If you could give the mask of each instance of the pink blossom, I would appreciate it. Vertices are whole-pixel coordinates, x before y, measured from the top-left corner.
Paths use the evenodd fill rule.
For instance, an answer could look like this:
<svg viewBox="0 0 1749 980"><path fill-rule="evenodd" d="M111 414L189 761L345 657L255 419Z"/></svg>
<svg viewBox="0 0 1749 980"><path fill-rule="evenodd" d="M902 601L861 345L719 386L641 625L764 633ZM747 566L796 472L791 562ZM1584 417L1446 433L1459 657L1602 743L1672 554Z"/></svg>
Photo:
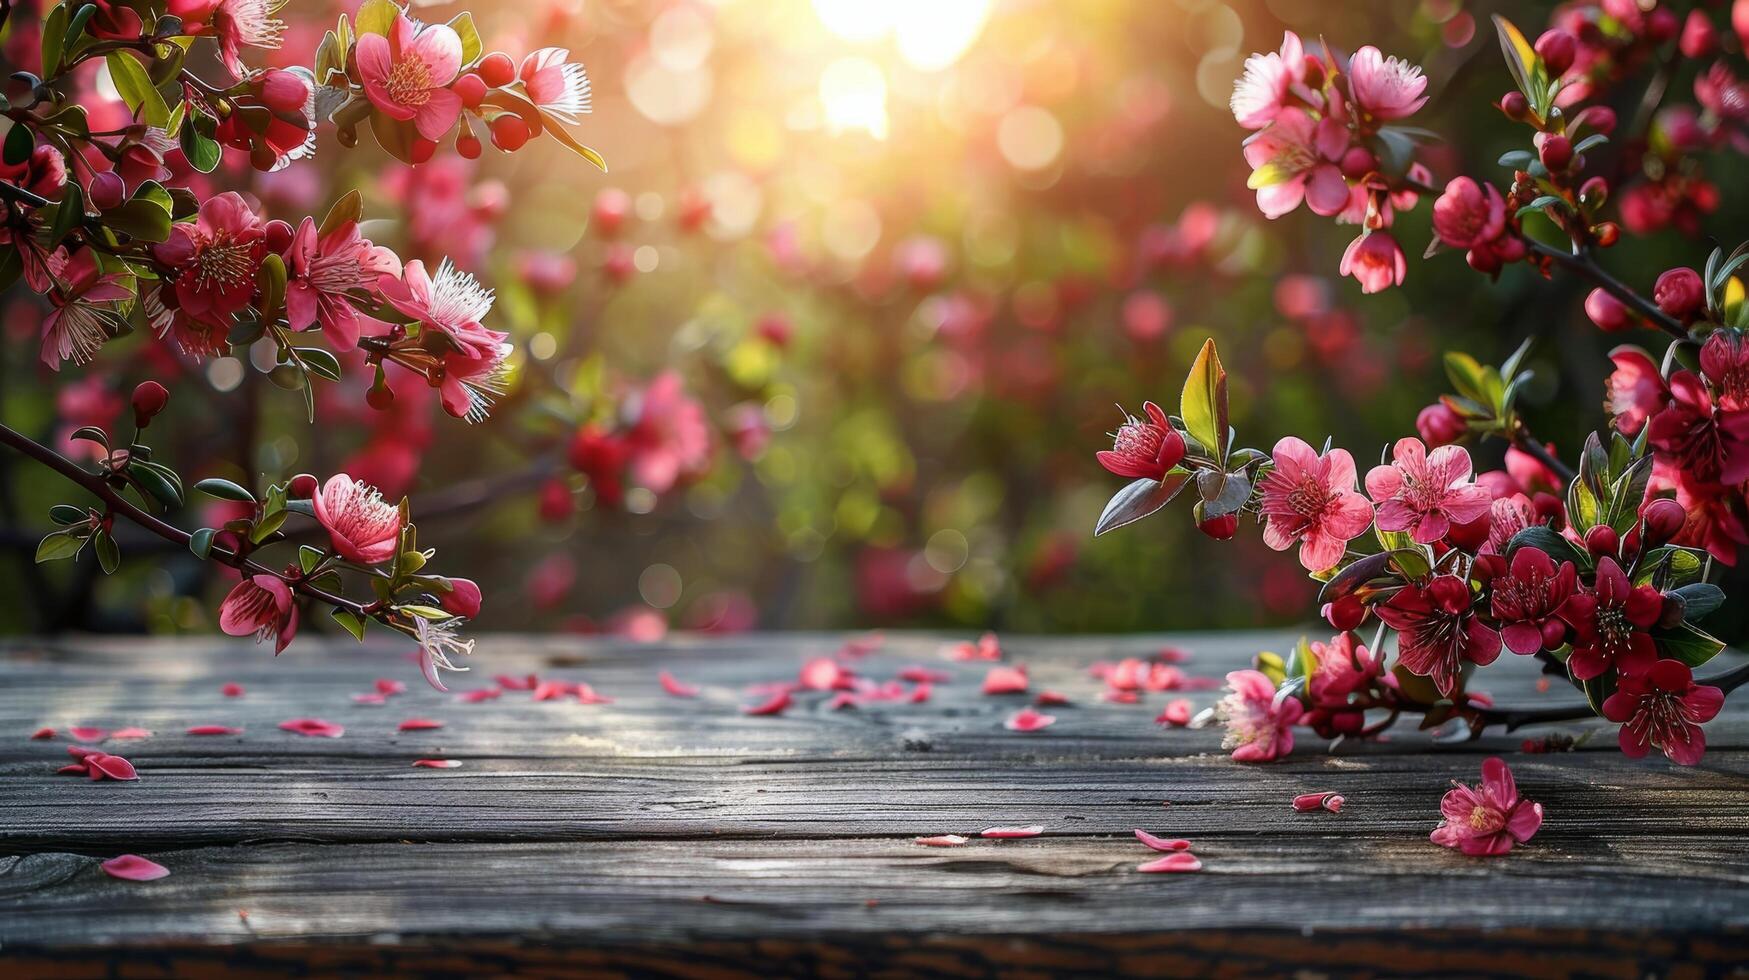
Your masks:
<svg viewBox="0 0 1749 980"><path fill-rule="evenodd" d="M1649 421L1648 439L1651 445L1671 458L1680 469L1704 481L1735 485L1749 480L1749 407L1732 411L1716 405L1711 391L1702 378L1691 371L1676 371L1669 379L1671 402Z"/></svg>
<svg viewBox="0 0 1749 980"><path fill-rule="evenodd" d="M1706 742L1701 725L1715 717L1723 705L1724 695L1719 687L1694 684L1691 667L1679 660L1662 659L1642 675L1622 677L1617 690L1605 700L1601 710L1605 718L1621 724L1619 743L1624 754L1634 758L1644 757L1650 745L1660 748L1670 760L1681 765L1696 765L1705 753Z"/></svg>
<svg viewBox="0 0 1749 980"><path fill-rule="evenodd" d="M1489 758L1482 765L1482 784L1472 787L1455 781L1440 803L1445 822L1431 833L1430 839L1437 844L1474 856L1506 854L1517 843L1525 843L1533 837L1543 822L1542 805L1520 798L1510 768L1500 758Z"/></svg>
<svg viewBox="0 0 1749 980"><path fill-rule="evenodd" d="M1118 476L1159 480L1184 457L1186 450L1185 440L1170 423L1164 411L1152 401L1143 403L1145 419L1128 416L1114 437L1114 449L1096 452L1096 458L1105 469Z"/></svg>
<svg viewBox="0 0 1749 980"><path fill-rule="evenodd" d="M1556 614L1577 589L1577 572L1572 562L1563 562L1558 568L1551 557L1539 548L1525 546L1518 549L1512 556L1508 574L1497 576L1490 581L1491 611L1494 619L1501 624L1501 637L1507 648L1518 655L1530 655L1559 647L1565 638L1566 625Z"/></svg>
<svg viewBox="0 0 1749 980"><path fill-rule="evenodd" d="M507 360L512 350L511 344L501 342L487 346L475 348L471 354L451 353L444 355L438 384L440 399L445 411L451 415L475 423L485 420L495 400L503 395L507 389L509 371ZM493 331L487 332L502 339L508 335Z"/></svg>
<svg viewBox="0 0 1749 980"><path fill-rule="evenodd" d="M1260 129L1269 125L1295 96L1309 102L1321 98L1305 86L1306 60L1301 39L1291 31L1285 31L1280 52L1254 53L1246 59L1243 74L1236 84L1230 100L1230 107L1239 125L1248 129Z"/></svg>
<svg viewBox="0 0 1749 980"><path fill-rule="evenodd" d="M1367 230L1349 244L1339 266L1339 274L1352 276L1360 283L1363 293L1372 294L1402 283L1406 275L1406 258L1398 242L1389 232L1381 230Z"/></svg>
<svg viewBox="0 0 1749 980"><path fill-rule="evenodd" d="M1263 540L1274 550L1285 550L1299 541L1301 563L1308 571L1317 572L1333 567L1342 559L1347 542L1363 533L1372 522L1372 504L1355 490L1356 470L1352 457L1346 450L1334 449L1321 456L1305 441L1291 436L1279 440L1272 452L1274 469L1260 481L1261 512L1266 518Z"/></svg>
<svg viewBox="0 0 1749 980"><path fill-rule="evenodd" d="M1632 346L1620 346L1611 351L1609 356L1615 368L1605 381L1605 407L1609 411L1618 430L1628 437L1637 436L1649 418L1659 413L1669 403L1670 393L1658 366L1642 349ZM1707 347L1712 346L1703 347L1703 364Z"/></svg>
<svg viewBox="0 0 1749 980"><path fill-rule="evenodd" d="M1348 69L1350 93L1359 108L1378 120L1396 120L1408 117L1420 109L1428 100L1424 93L1427 83L1419 67L1394 56L1387 58L1374 46L1368 45L1358 49L1350 59Z"/></svg>
<svg viewBox="0 0 1749 980"><path fill-rule="evenodd" d="M630 469L638 483L657 494L665 493L681 481L702 475L708 468L712 452L711 434L702 406L684 393L682 378L676 371L666 371L656 376L628 405L635 419L626 436L630 454Z"/></svg>
<svg viewBox="0 0 1749 980"><path fill-rule="evenodd" d="M1342 734L1358 734L1365 725L1364 708L1354 707L1355 695L1362 694L1378 680L1383 673L1384 657L1361 644L1354 633L1345 631L1334 636L1327 642L1311 641L1308 646L1317 664L1307 683L1306 694L1312 706L1302 721L1322 736L1332 738Z"/></svg>
<svg viewBox="0 0 1749 980"><path fill-rule="evenodd" d="M64 249L58 249L47 258L47 266L53 285L46 294L52 308L43 321L41 357L46 366L58 371L62 362L70 359L80 366L88 363L110 336L105 323L119 316L108 304L131 298L133 293L122 274L102 273L95 261L95 252L84 247L69 258Z"/></svg>
<svg viewBox="0 0 1749 980"><path fill-rule="evenodd" d="M401 528L399 508L385 501L376 489L341 473L331 476L312 500L317 520L328 532L335 550L344 558L365 565L373 565L388 561L395 555Z"/></svg>
<svg viewBox="0 0 1749 980"><path fill-rule="evenodd" d="M1730 412L1749 410L1749 343L1745 343L1742 334L1732 330L1720 330L1714 332L1702 347L1698 358L1703 374L1715 392L1716 402L1721 411Z"/></svg>
<svg viewBox="0 0 1749 980"><path fill-rule="evenodd" d="M244 45L268 50L279 48L286 24L271 16L280 6L271 0L169 0L166 12L183 20L182 33L193 36L213 36L218 40L222 60L235 77L244 78L248 71L241 61L240 50Z"/></svg>
<svg viewBox="0 0 1749 980"><path fill-rule="evenodd" d="M1227 673L1228 692L1216 706L1216 713L1225 730L1221 747L1231 750L1233 760L1249 762L1265 762L1274 760L1290 753L1294 742L1292 727L1301 717L1303 706L1297 698L1287 697L1277 703L1275 685L1267 676L1256 670L1247 669Z"/></svg>
<svg viewBox="0 0 1749 980"><path fill-rule="evenodd" d="M1444 192L1433 204L1433 223L1436 234L1443 243L1454 248L1467 249L1493 241L1505 228L1505 201L1492 184L1479 184L1467 175L1449 181Z"/></svg>
<svg viewBox="0 0 1749 980"><path fill-rule="evenodd" d="M1450 696L1457 687L1464 663L1486 666L1497 659L1501 644L1499 635L1474 614L1472 594L1468 583L1450 574L1433 577L1425 586L1411 584L1400 589L1388 601L1376 605L1373 610L1386 625L1398 631L1398 660L1403 668L1416 675L1430 677L1442 696Z"/></svg>
<svg viewBox="0 0 1749 980"><path fill-rule="evenodd" d="M179 312L209 325L228 326L229 317L249 306L256 287L255 278L265 254L263 222L237 192L225 192L203 201L196 221L173 224L170 239L153 247L156 259L179 272L174 282L165 288L172 289Z"/></svg>
<svg viewBox="0 0 1749 980"><path fill-rule="evenodd" d="M358 38L354 47L361 81L368 98L377 109L396 120L412 120L421 137L434 141L443 137L455 124L462 110L462 98L447 88L459 72L462 56L462 42L454 30L446 25L417 25L403 13L398 12L387 36L366 33Z"/></svg>
<svg viewBox="0 0 1749 980"><path fill-rule="evenodd" d="M276 575L260 574L245 578L230 590L220 606L220 627L224 633L234 636L255 636L258 642L274 637L276 655L285 649L297 632L299 615L289 586Z"/></svg>
<svg viewBox="0 0 1749 980"><path fill-rule="evenodd" d="M170 875L170 871L161 865L137 855L125 854L100 862L100 867L106 874L119 879L137 881L148 881L160 879Z"/></svg>
<svg viewBox="0 0 1749 980"><path fill-rule="evenodd" d="M518 73L529 99L542 109L569 123L575 123L577 116L591 111L590 83L582 64L568 63L569 52L566 48L548 47L533 51L523 59Z"/></svg>
<svg viewBox="0 0 1749 980"><path fill-rule="evenodd" d="M494 293L483 288L473 276L460 271L447 259L440 263L436 277L429 276L422 260L415 259L406 263L399 275L389 274L378 277L377 286L384 298L398 311L417 320L423 328L441 334L464 356L479 357L500 346L507 335L484 328L482 321L491 310Z"/></svg>
<svg viewBox="0 0 1749 980"><path fill-rule="evenodd" d="M1445 536L1453 524L1467 524L1489 513L1491 500L1487 490L1471 482L1472 464L1467 450L1458 446L1442 446L1429 454L1419 439L1405 438L1394 443L1392 463L1375 467L1366 475L1366 490L1378 505L1376 523L1384 531L1408 531L1413 541L1425 544L1437 541Z"/></svg>
<svg viewBox="0 0 1749 980"><path fill-rule="evenodd" d="M387 332L387 325L359 312L359 305L370 302L381 276L399 277L402 265L394 253L361 237L357 222L347 222L321 236L314 218L305 217L300 224L288 253L288 277L285 300L289 327L299 331L319 323L328 342L339 352L355 349L359 335L367 328L371 336Z"/></svg>
<svg viewBox="0 0 1749 980"><path fill-rule="evenodd" d="M1272 125L1246 139L1243 150L1246 161L1254 169L1247 186L1257 191L1258 206L1266 216L1273 219L1292 212L1304 200L1315 214L1330 217L1343 211L1350 201L1350 190L1337 164L1348 145L1350 132L1333 118L1315 121L1303 110L1291 108L1282 110Z"/></svg>

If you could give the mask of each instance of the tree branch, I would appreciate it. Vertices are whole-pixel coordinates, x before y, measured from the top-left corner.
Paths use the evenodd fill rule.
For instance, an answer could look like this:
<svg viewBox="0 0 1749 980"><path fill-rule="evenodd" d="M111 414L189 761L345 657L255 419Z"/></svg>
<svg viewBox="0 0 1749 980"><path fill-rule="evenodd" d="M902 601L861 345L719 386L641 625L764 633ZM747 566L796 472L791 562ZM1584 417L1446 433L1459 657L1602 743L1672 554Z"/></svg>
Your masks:
<svg viewBox="0 0 1749 980"><path fill-rule="evenodd" d="M1561 250L1527 237L1524 241L1531 252L1548 259L1604 290L1659 329L1677 339L1688 340L1690 336L1687 327L1666 314L1653 303L1603 269L1587 254Z"/></svg>
<svg viewBox="0 0 1749 980"><path fill-rule="evenodd" d="M1515 448L1530 455L1557 475L1561 480L1564 486L1573 482L1577 475L1573 469L1549 452L1545 446L1533 436L1528 428L1521 423L1514 427L1509 440Z"/></svg>

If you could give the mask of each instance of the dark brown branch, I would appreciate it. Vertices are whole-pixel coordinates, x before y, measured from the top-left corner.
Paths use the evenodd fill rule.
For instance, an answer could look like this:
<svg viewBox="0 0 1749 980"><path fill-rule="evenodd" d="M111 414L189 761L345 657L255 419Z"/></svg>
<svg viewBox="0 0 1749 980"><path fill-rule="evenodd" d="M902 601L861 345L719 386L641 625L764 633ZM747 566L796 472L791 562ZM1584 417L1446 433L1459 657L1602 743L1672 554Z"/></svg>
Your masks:
<svg viewBox="0 0 1749 980"><path fill-rule="evenodd" d="M1556 264L1601 288L1659 329L1677 339L1690 340L1689 331L1684 325L1667 315L1653 303L1603 269L1588 254L1565 251L1526 237L1525 241L1530 252L1549 259Z"/></svg>
<svg viewBox="0 0 1749 980"><path fill-rule="evenodd" d="M1510 440L1514 447L1530 455L1558 476L1564 486L1571 483L1578 476L1574 470L1547 450L1546 446L1534 437L1528 428L1521 423L1512 430Z"/></svg>

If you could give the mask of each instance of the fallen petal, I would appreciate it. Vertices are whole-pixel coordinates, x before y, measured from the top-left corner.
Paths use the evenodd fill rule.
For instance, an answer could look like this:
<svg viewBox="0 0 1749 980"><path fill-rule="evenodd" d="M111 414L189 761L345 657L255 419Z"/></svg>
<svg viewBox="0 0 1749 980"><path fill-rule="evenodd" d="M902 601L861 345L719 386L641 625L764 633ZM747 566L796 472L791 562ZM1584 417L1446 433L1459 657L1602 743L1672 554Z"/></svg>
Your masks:
<svg viewBox="0 0 1749 980"><path fill-rule="evenodd" d="M1145 845L1153 850L1170 853L1188 850L1191 845L1189 841L1184 839L1170 839L1162 838L1138 828L1134 830L1135 837Z"/></svg>
<svg viewBox="0 0 1749 980"><path fill-rule="evenodd" d="M142 739L152 737L153 733L146 729L135 727L128 727L119 729L112 733L110 737L114 739Z"/></svg>
<svg viewBox="0 0 1749 980"><path fill-rule="evenodd" d="M533 690L538 686L539 682L537 675L531 674L521 678L501 674L493 678L501 688L508 690Z"/></svg>
<svg viewBox="0 0 1749 980"><path fill-rule="evenodd" d="M109 737L109 732L101 728L80 726L70 727L69 732L74 739L84 742L99 742Z"/></svg>
<svg viewBox="0 0 1749 980"><path fill-rule="evenodd" d="M187 729L186 734L193 736L214 736L242 734L243 728L220 725L197 725Z"/></svg>
<svg viewBox="0 0 1749 980"><path fill-rule="evenodd" d="M398 727L399 731L411 731L439 729L445 726L443 721L425 718L410 718L401 722Z"/></svg>
<svg viewBox="0 0 1749 980"><path fill-rule="evenodd" d="M998 666L990 668L985 678L982 690L984 694L990 695L1024 693L1029 685L1028 677L1024 666Z"/></svg>
<svg viewBox="0 0 1749 980"><path fill-rule="evenodd" d="M1039 706L1061 706L1070 704L1070 699L1062 693L1052 690L1046 690L1040 692L1035 699L1035 704Z"/></svg>
<svg viewBox="0 0 1749 980"><path fill-rule="evenodd" d="M922 682L917 684L910 694L909 699L911 703L923 703L929 701L932 695L932 689L933 685L929 682Z"/></svg>
<svg viewBox="0 0 1749 980"><path fill-rule="evenodd" d="M1138 865L1137 871L1151 873L1195 872L1201 870L1203 866L1201 860L1187 851L1172 853L1160 858Z"/></svg>
<svg viewBox="0 0 1749 980"><path fill-rule="evenodd" d="M56 730L52 728L45 727L39 729L30 736L30 740L45 740L55 738Z"/></svg>
<svg viewBox="0 0 1749 980"><path fill-rule="evenodd" d="M574 689L571 684L561 681L544 681L538 683L533 689L532 700L539 701L557 700L571 693Z"/></svg>
<svg viewBox="0 0 1749 980"><path fill-rule="evenodd" d="M694 698L700 693L700 689L696 686L684 683L675 678L668 670L662 670L658 676L659 682L663 690L669 695L680 698Z"/></svg>
<svg viewBox="0 0 1749 980"><path fill-rule="evenodd" d="M76 763L64 766L57 769L57 774L72 775L87 775L88 771L86 765Z"/></svg>
<svg viewBox="0 0 1749 980"><path fill-rule="evenodd" d="M386 704L386 696L379 692L354 693L351 698L354 703L370 705L381 705Z"/></svg>
<svg viewBox="0 0 1749 980"><path fill-rule="evenodd" d="M985 838L1006 839L1015 839L1036 837L1041 835L1044 831L1042 824L1022 827L994 827L986 829L980 832L980 836Z"/></svg>
<svg viewBox="0 0 1749 980"><path fill-rule="evenodd" d="M283 721L279 726L283 730L306 736L315 737L338 738L345 734L343 726L318 718L300 718Z"/></svg>
<svg viewBox="0 0 1749 980"><path fill-rule="evenodd" d="M461 767L463 763L459 760L447 759L419 759L412 763L412 767L418 767L438 769L451 769Z"/></svg>
<svg viewBox="0 0 1749 980"><path fill-rule="evenodd" d="M574 692L578 701L583 704L614 704L614 699L596 692L589 684L580 682L575 685Z"/></svg>
<svg viewBox="0 0 1749 980"><path fill-rule="evenodd" d="M837 692L828 704L828 710L840 710L846 708L854 708L858 706L858 699L856 695L850 692Z"/></svg>
<svg viewBox="0 0 1749 980"><path fill-rule="evenodd" d="M385 696L390 696L405 693L407 689L405 683L395 679L379 678L374 683L377 692Z"/></svg>
<svg viewBox="0 0 1749 980"><path fill-rule="evenodd" d="M1027 732L1035 731L1049 726L1057 720L1055 716L1040 713L1028 706L1016 712L1005 721L1004 727L1012 731Z"/></svg>
<svg viewBox="0 0 1749 980"><path fill-rule="evenodd" d="M233 682L228 682L221 686L221 694L226 697L242 697L245 693L244 687L240 684Z"/></svg>
<svg viewBox="0 0 1749 980"><path fill-rule="evenodd" d="M1331 794L1326 796L1323 802L1323 808L1330 812L1336 813L1340 812L1344 802L1344 797L1337 794Z"/></svg>
<svg viewBox="0 0 1749 980"><path fill-rule="evenodd" d="M75 758L82 759L87 756L94 754L102 754L102 750L90 747L77 745L70 745L65 748L69 755Z"/></svg>
<svg viewBox="0 0 1749 980"><path fill-rule="evenodd" d="M779 715L792 705L792 698L788 690L783 690L758 705L744 708L742 713L753 716Z"/></svg>
<svg viewBox="0 0 1749 980"><path fill-rule="evenodd" d="M900 670L897 675L899 679L914 683L943 683L952 680L953 674L920 665L911 665Z"/></svg>
<svg viewBox="0 0 1749 980"><path fill-rule="evenodd" d="M965 845L969 839L961 835L949 834L932 836L915 838L914 843L925 846L936 847L955 847Z"/></svg>
<svg viewBox="0 0 1749 980"><path fill-rule="evenodd" d="M148 881L160 879L168 876L171 872L163 866L137 855L124 854L100 863L100 868L110 876L120 879L136 881Z"/></svg>
<svg viewBox="0 0 1749 980"><path fill-rule="evenodd" d="M1188 725L1192 716L1192 705L1187 699L1179 698L1168 702L1155 720L1157 724L1183 727Z"/></svg>
<svg viewBox="0 0 1749 980"><path fill-rule="evenodd" d="M1136 704L1139 700L1139 696L1136 691L1132 690L1113 688L1109 688L1100 695L1102 700L1109 703L1126 704Z"/></svg>
<svg viewBox="0 0 1749 980"><path fill-rule="evenodd" d="M1328 792L1316 792L1299 795L1293 798L1291 805L1294 810L1302 812L1308 812L1326 808L1326 801L1336 795ZM1340 796L1338 798L1337 809L1340 809Z"/></svg>
<svg viewBox="0 0 1749 980"><path fill-rule="evenodd" d="M497 687L476 689L458 694L457 700L466 703L478 703L499 698L502 694L502 689Z"/></svg>
<svg viewBox="0 0 1749 980"><path fill-rule="evenodd" d="M85 757L84 763L93 774L100 773L105 778L121 781L137 780L138 776L134 766L127 759L114 755L94 753Z"/></svg>

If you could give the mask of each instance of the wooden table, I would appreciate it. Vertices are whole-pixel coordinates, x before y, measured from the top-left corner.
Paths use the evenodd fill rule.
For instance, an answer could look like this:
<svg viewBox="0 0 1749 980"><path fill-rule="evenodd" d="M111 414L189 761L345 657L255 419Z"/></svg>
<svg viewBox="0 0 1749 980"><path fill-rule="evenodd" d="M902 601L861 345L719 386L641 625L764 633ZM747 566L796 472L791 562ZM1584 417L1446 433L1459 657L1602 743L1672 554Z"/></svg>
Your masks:
<svg viewBox="0 0 1749 980"><path fill-rule="evenodd" d="M984 665L947 660L939 637L895 636L854 668L879 681L914 663L953 673L929 698L830 710L828 694L803 693L783 716L746 717L749 683L793 679L805 658L833 653L843 636L680 637L654 647L566 637L486 637L458 691L490 684L497 672L586 682L615 703L535 702L526 690L468 704L423 688L403 649L302 640L285 656L221 638L13 640L0 650L0 955L13 958L5 976L230 976L291 973L560 974L573 969L722 975L1265 974L1300 965L1337 973L1684 975L1685 962L1742 970L1749 956L1749 706L1739 697L1708 730L1713 748L1695 769L1621 757L1611 729L1592 723L1558 730L1596 734L1575 753L1523 754L1524 732L1446 746L1405 725L1386 742L1325 748L1307 732L1291 760L1261 767L1230 762L1215 730L1163 730L1152 721L1168 694L1133 705L1102 702L1089 663L1158 650L1160 638L1005 638L1008 659L1029 666L1033 692L1052 688L1073 698L1050 729L1017 734L1001 723L1030 698L981 694ZM1474 781L1487 753L1507 754L1524 793L1548 808L1542 833L1506 858L1472 860L1427 842L1450 778ZM138 765L138 783L95 782L58 774L68 739L29 740L36 728L85 725L150 728L153 737L103 745ZM1229 634L1180 636L1190 675L1217 677L1289 637ZM1141 875L1133 827L1191 839L1206 866L1200 874ZM1571 697L1563 686L1537 694L1531 663L1510 656L1488 675L1501 702ZM146 884L107 878L97 861L129 851L168 865L173 876ZM1341 814L1292 812L1293 795L1327 789L1347 797ZM340 739L301 737L276 726L301 715L344 723ZM406 679L410 690L379 707L351 703L380 676ZM983 827L1039 823L1047 834L1032 840L976 840ZM656 681L659 668L704 689L695 701L665 695ZM912 839L946 832L974 836L965 847L934 850ZM243 726L239 736L185 736L199 724ZM445 721L440 730L397 732L413 715ZM424 757L462 760L460 769L411 768ZM248 689L241 699L220 695L227 680Z"/></svg>

